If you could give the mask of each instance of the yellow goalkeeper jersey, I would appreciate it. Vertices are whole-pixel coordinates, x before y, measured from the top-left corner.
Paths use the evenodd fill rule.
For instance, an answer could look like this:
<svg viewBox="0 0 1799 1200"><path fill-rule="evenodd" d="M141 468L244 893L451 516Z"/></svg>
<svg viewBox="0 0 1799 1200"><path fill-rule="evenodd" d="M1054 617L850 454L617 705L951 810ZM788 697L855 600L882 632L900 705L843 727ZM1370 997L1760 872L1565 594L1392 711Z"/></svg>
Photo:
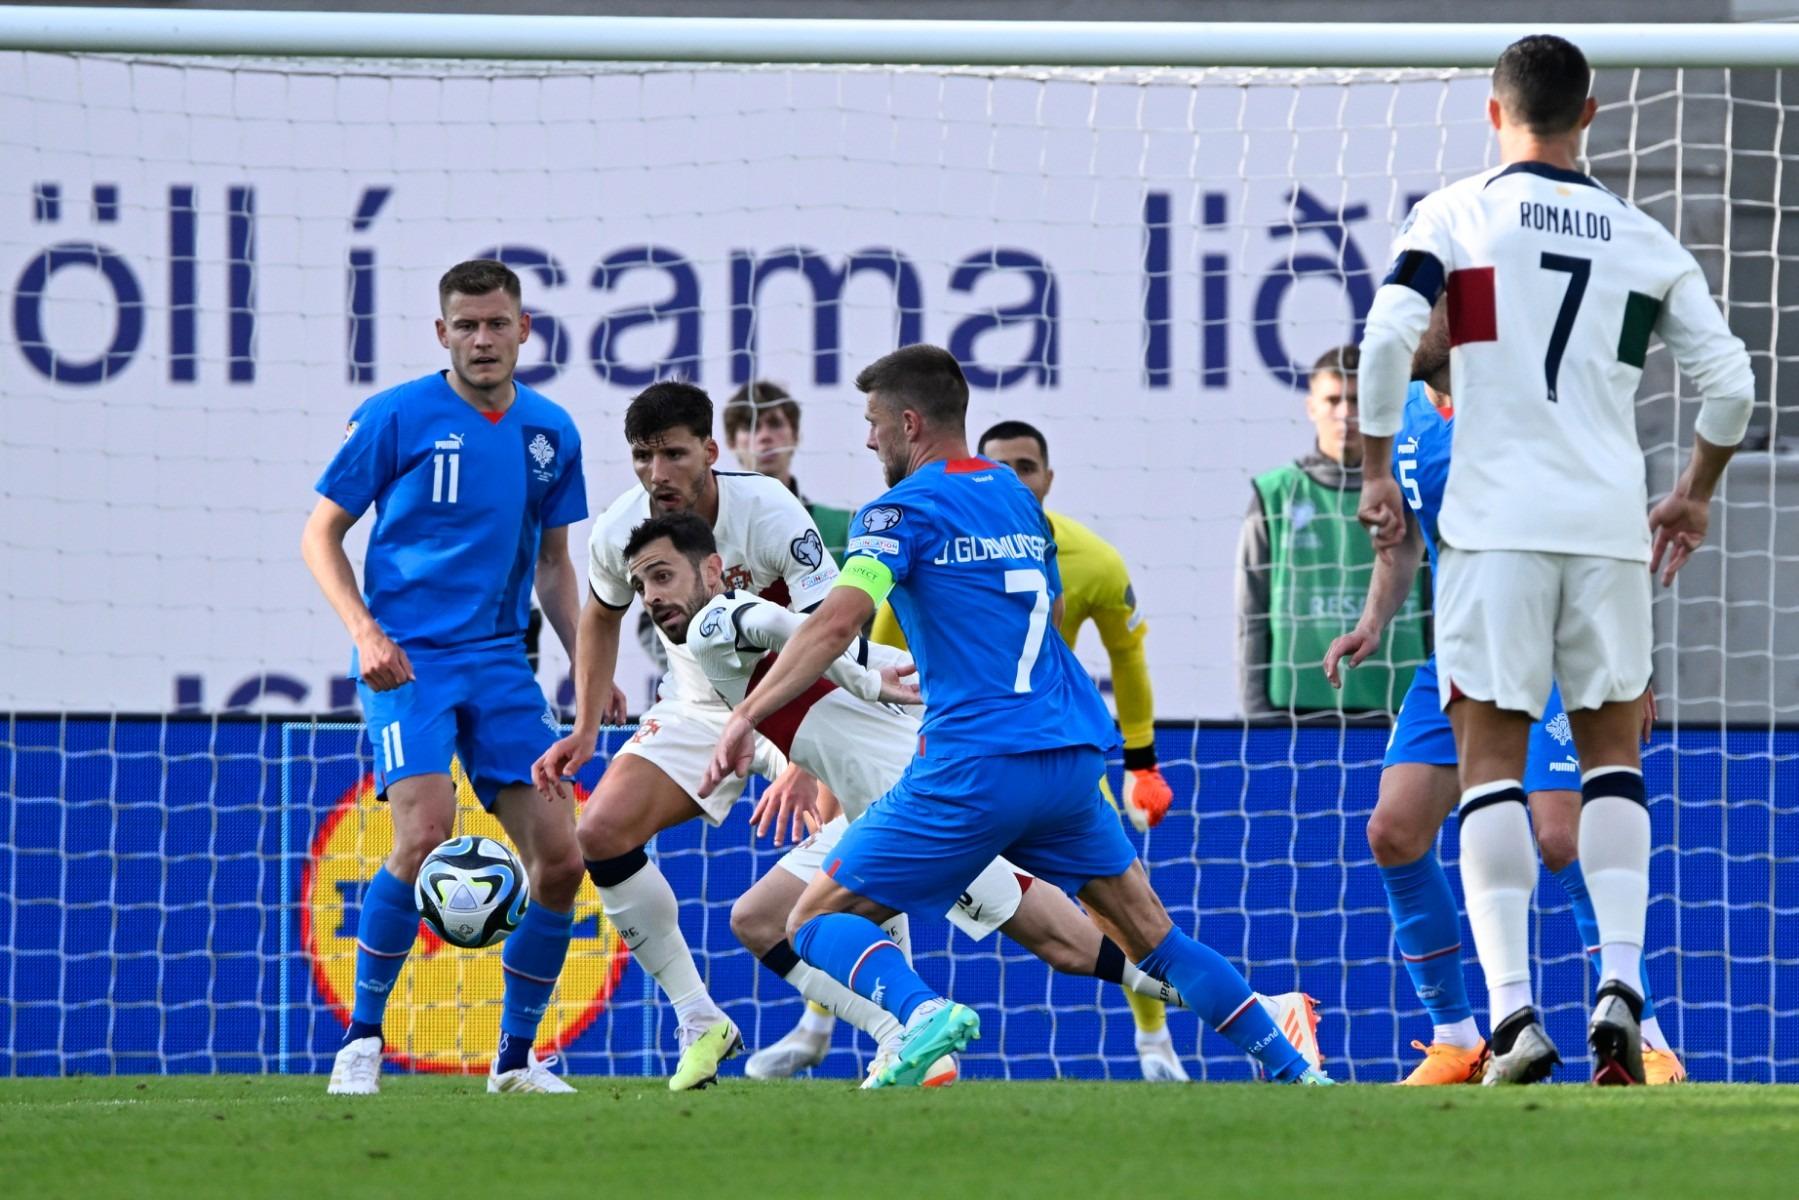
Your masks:
<svg viewBox="0 0 1799 1200"><path fill-rule="evenodd" d="M1127 750L1151 746L1154 740L1154 705L1144 646L1147 631L1121 554L1109 543L1070 517L1047 511L1057 547L1057 560L1064 589L1064 611L1060 631L1064 640L1072 649L1083 624L1092 619L1109 657L1120 728ZM874 641L905 650L905 638L890 605L884 604L876 615L871 636Z"/></svg>

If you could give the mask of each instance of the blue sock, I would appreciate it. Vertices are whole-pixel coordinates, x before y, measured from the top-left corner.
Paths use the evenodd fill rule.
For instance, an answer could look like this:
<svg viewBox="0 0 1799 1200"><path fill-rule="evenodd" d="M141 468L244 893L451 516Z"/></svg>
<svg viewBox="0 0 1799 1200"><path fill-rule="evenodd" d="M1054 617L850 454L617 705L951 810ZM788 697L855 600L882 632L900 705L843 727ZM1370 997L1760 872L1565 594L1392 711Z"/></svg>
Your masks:
<svg viewBox="0 0 1799 1200"><path fill-rule="evenodd" d="M527 1057L548 1007L567 954L572 931L573 912L557 912L535 902L528 907L518 927L507 937L502 952L504 994L501 1024L502 1037L495 1063L496 1073L526 1067Z"/></svg>
<svg viewBox="0 0 1799 1200"><path fill-rule="evenodd" d="M1395 930L1395 939L1415 991L1435 1025L1453 1024L1473 1017L1462 970L1460 917L1449 882L1434 848L1412 863L1379 869Z"/></svg>
<svg viewBox="0 0 1799 1200"><path fill-rule="evenodd" d="M938 997L915 972L898 947L879 926L860 916L846 913L827 913L807 921L792 937L793 947L802 959L905 1022L920 1004Z"/></svg>
<svg viewBox="0 0 1799 1200"><path fill-rule="evenodd" d="M396 878L383 865L372 878L364 891L357 933L357 956L353 1018L345 1042L379 1034L388 996L418 935L419 919L412 886Z"/></svg>
<svg viewBox="0 0 1799 1200"><path fill-rule="evenodd" d="M1262 1064L1269 1078L1285 1083L1303 1074L1308 1064L1274 1024L1243 976L1216 951L1173 928L1160 944L1137 965L1142 971L1161 982L1172 984L1195 1014Z"/></svg>
<svg viewBox="0 0 1799 1200"><path fill-rule="evenodd" d="M1597 919L1579 861L1575 860L1560 871L1554 873L1554 877L1570 901L1583 948L1588 957L1596 960L1600 943ZM1653 1018L1654 1012L1647 972L1647 953L1641 957L1641 988L1643 1000L1642 1020Z"/></svg>

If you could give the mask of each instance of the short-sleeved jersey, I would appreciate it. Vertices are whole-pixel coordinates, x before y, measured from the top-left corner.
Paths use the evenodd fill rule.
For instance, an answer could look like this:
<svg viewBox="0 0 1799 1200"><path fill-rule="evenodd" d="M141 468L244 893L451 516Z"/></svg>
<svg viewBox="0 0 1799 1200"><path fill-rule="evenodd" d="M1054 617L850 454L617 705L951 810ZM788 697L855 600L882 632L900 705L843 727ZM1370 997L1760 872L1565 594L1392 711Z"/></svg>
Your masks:
<svg viewBox="0 0 1799 1200"><path fill-rule="evenodd" d="M928 758L1000 755L1073 745L1091 745L1107 752L1118 745L1118 735L1098 691L1061 637L1049 636L1050 609L1062 589L1054 538L1042 507L1011 470L981 457L925 465L858 513L851 526L845 561L869 558L892 580L891 601L917 668L927 703L921 750Z"/></svg>
<svg viewBox="0 0 1799 1200"><path fill-rule="evenodd" d="M718 514L713 528L727 588L746 591L802 612L820 603L836 579L837 569L805 507L784 485L765 475L714 471L718 490ZM649 494L639 484L622 495L596 520L590 539L589 583L597 600L616 610L628 608L635 594L623 550L634 527L651 516ZM711 684L687 647L672 643L658 630L670 663L662 688L662 697L704 703L718 703Z"/></svg>
<svg viewBox="0 0 1799 1200"><path fill-rule="evenodd" d="M1521 550L1648 560L1645 463L1635 434L1634 400L1652 333L1660 335L1688 374L1709 380L1742 374L1727 389L1742 395L1753 389L1742 344L1730 334L1693 256L1659 224L1584 174L1538 162L1516 162L1461 181L1421 199L1400 229L1389 284L1403 284L1430 302L1447 290L1456 451L1440 514L1440 537L1446 544L1467 550Z"/></svg>
<svg viewBox="0 0 1799 1200"><path fill-rule="evenodd" d="M1437 563L1438 519L1449 473L1453 418L1436 408L1422 382L1414 381L1408 389L1402 428L1395 441L1394 472L1406 501L1419 520L1433 573Z"/></svg>
<svg viewBox="0 0 1799 1200"><path fill-rule="evenodd" d="M1154 744L1154 700L1143 648L1148 631L1122 554L1095 532L1064 514L1046 510L1057 549L1057 564L1065 590L1060 635L1071 649L1077 644L1082 626L1092 620L1110 659L1119 722L1126 746ZM871 635L876 642L905 650L905 639L890 605L883 605L876 616Z"/></svg>
<svg viewBox="0 0 1799 1200"><path fill-rule="evenodd" d="M906 655L860 638L826 670L826 675L790 703L763 719L757 730L833 791L853 821L898 780L915 752L920 725L916 716L905 709L877 702L881 687L880 668L908 661ZM762 681L781 650L798 633L806 618L745 593L732 592L712 598L691 623L685 642L720 697L734 708Z"/></svg>
<svg viewBox="0 0 1799 1200"><path fill-rule="evenodd" d="M514 402L494 423L455 393L441 371L389 389L365 401L350 418L344 441L316 484L316 491L357 517L374 504L377 514L364 565L363 594L371 612L387 635L407 650L498 646L521 641L527 627L536 563L543 531L573 524L588 516L579 435L568 413L541 394L519 383Z"/></svg>

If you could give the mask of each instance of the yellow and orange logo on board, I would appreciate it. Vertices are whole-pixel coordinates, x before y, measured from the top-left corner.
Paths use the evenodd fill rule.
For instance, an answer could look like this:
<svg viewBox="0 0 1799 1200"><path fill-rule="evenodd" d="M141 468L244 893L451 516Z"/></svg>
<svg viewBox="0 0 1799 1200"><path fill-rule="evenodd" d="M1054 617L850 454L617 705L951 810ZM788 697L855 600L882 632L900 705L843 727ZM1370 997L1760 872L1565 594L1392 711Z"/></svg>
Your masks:
<svg viewBox="0 0 1799 1200"><path fill-rule="evenodd" d="M389 998L384 1026L388 1056L418 1070L442 1072L485 1071L496 1050L504 986L501 956L504 942L475 951L451 946L421 925L420 936ZM340 1019L348 1023L355 996L356 930L363 890L392 849L392 824L385 805L376 799L373 776L366 776L341 796L314 837L302 887L302 937L319 991ZM562 975L538 1036L540 1049L566 1045L580 1036L602 1012L626 964L627 951L603 913L592 883L584 881L576 901L574 936ZM484 812L458 764L452 767L458 798L458 815L452 835L486 836L506 842L499 820Z"/></svg>

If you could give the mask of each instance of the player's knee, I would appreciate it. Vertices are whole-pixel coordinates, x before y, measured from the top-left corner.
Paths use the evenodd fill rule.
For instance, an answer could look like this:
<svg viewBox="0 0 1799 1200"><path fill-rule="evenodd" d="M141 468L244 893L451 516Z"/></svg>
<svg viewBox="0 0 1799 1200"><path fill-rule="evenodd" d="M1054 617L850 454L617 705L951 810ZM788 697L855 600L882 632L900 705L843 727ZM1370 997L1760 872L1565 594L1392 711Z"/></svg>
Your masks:
<svg viewBox="0 0 1799 1200"><path fill-rule="evenodd" d="M616 858L630 852L643 844L645 839L631 840L631 834L620 822L610 819L607 813L591 805L583 813L577 828L577 838L581 858L590 861L600 861Z"/></svg>
<svg viewBox="0 0 1799 1200"><path fill-rule="evenodd" d="M752 892L742 895L733 905L730 916L731 930L740 943L758 958L788 935L780 913L770 912Z"/></svg>
<svg viewBox="0 0 1799 1200"><path fill-rule="evenodd" d="M1382 867L1399 866L1416 861L1431 848L1435 838L1425 836L1416 828L1377 807L1371 816L1367 828L1367 840L1376 863Z"/></svg>
<svg viewBox="0 0 1799 1200"><path fill-rule="evenodd" d="M569 910L575 901L580 884L586 873L584 865L578 853L571 847L565 855L528 864L533 897L547 907L560 912Z"/></svg>
<svg viewBox="0 0 1799 1200"><path fill-rule="evenodd" d="M1557 823L1539 824L1536 832L1540 856L1545 866L1552 873L1558 873L1577 860L1579 853L1577 828Z"/></svg>
<svg viewBox="0 0 1799 1200"><path fill-rule="evenodd" d="M407 882L415 880L426 856L438 846L451 837L453 822L450 817L422 816L403 830L396 826L393 847L387 862L389 873Z"/></svg>

